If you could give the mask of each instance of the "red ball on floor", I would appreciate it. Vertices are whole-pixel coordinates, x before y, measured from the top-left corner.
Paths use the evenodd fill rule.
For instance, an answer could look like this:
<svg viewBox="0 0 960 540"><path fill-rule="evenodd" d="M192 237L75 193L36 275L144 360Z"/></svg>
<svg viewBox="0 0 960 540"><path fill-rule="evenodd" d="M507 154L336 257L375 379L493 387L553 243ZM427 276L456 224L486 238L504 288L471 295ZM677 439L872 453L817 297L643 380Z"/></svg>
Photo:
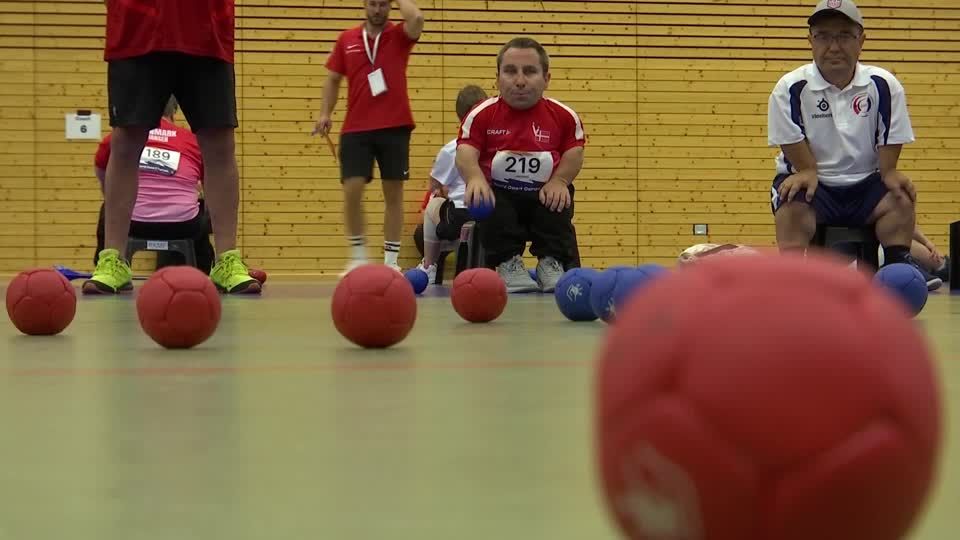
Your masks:
<svg viewBox="0 0 960 540"><path fill-rule="evenodd" d="M715 540L893 540L903 538L921 513L933 483L942 438L940 390L931 354L921 330L891 296L874 286L866 276L832 260L810 257L757 255L748 257L710 257L654 281L627 302L608 331L598 362L595 383L597 460L608 507L629 539L696 538Z"/></svg>
<svg viewBox="0 0 960 540"><path fill-rule="evenodd" d="M352 269L337 285L332 299L331 312L336 329L348 340L362 347L371 348L385 348L400 342L408 335L415 323L417 311L415 294L407 279L400 273L385 265L369 264Z"/></svg>
<svg viewBox="0 0 960 540"><path fill-rule="evenodd" d="M263 269L250 268L248 273L251 277L255 279L262 285L264 284L267 279L267 274Z"/></svg>
<svg viewBox="0 0 960 540"><path fill-rule="evenodd" d="M501 315L507 303L507 292L505 284L500 276L495 271L485 268L476 268L463 271L455 278L451 294L451 301L456 312L466 321L476 323L483 323L493 321Z"/></svg>
<svg viewBox="0 0 960 540"><path fill-rule="evenodd" d="M7 287L6 296L7 313L15 327L26 335L54 335L63 331L72 321L76 312L77 299L75 290L68 280L57 271L50 269L33 269L18 274Z"/></svg>
<svg viewBox="0 0 960 540"><path fill-rule="evenodd" d="M156 343L166 348L191 348L207 340L215 332L221 317L221 301L215 286L208 276L195 268L186 266L171 266L162 269L153 274L139 290L136 302L137 311L141 327Z"/></svg>

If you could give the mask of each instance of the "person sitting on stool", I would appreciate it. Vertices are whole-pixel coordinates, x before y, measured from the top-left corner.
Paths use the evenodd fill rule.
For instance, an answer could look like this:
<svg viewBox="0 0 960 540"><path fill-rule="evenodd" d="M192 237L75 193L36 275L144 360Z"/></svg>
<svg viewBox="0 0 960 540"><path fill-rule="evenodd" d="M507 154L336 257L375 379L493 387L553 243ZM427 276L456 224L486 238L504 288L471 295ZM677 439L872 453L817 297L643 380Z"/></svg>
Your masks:
<svg viewBox="0 0 960 540"><path fill-rule="evenodd" d="M148 140L141 155L139 169L139 188L130 226L129 236L153 240L192 239L198 269L209 275L214 259L214 250L208 236L212 233L209 215L198 195L202 185L204 168L197 139L191 131L177 126L173 121L179 105L172 96L168 102L159 126L149 132ZM95 172L102 190L111 149L111 135L107 134L100 144L95 157ZM184 264L183 255L176 253L159 252L157 268L177 263ZM102 205L97 230L97 250L94 256L95 265L104 246L104 209Z"/></svg>
<svg viewBox="0 0 960 540"><path fill-rule="evenodd" d="M910 254L916 219L916 190L912 181L897 167L902 145L914 141L904 88L894 75L882 68L860 64L859 59L865 39L863 16L852 0L834 1L822 0L808 19L810 44L814 61L782 76L770 96L768 112L768 143L781 149L771 191L771 206L774 216L778 246L783 251L803 251L809 246L818 224L852 227L873 226L884 251L885 264L902 263L913 265L923 274L931 291L943 284L942 280L921 268Z"/></svg>

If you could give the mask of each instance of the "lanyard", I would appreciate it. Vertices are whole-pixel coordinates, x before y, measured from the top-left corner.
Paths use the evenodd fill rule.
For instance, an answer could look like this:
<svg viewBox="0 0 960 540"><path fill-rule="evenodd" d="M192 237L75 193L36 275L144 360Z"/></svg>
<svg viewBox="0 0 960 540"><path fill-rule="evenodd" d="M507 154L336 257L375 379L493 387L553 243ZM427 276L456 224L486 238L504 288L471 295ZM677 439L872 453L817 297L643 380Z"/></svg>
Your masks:
<svg viewBox="0 0 960 540"><path fill-rule="evenodd" d="M369 45L368 40L366 27L364 25L363 34L363 41L367 56L371 63L371 65L375 65L375 61L378 51L380 39L384 31L381 31L375 38L374 47L372 53Z"/></svg>

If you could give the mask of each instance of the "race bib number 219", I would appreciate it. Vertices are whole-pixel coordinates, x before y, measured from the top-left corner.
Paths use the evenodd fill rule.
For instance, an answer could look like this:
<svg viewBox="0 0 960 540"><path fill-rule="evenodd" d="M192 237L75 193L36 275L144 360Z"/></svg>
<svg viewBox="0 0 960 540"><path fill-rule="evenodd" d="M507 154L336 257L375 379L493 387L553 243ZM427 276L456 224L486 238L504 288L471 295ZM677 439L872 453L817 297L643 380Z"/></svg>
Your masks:
<svg viewBox="0 0 960 540"><path fill-rule="evenodd" d="M496 153L491 164L491 175L494 181L513 184L543 184L551 178L554 168L553 155L549 152L517 152L501 151Z"/></svg>

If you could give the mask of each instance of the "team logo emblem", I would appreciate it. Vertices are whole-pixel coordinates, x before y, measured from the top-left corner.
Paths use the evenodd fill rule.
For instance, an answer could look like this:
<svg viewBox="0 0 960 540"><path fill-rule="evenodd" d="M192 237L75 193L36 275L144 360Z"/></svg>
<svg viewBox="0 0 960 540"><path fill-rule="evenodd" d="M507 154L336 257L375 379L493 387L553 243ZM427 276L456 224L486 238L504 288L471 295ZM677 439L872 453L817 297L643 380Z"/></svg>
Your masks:
<svg viewBox="0 0 960 540"><path fill-rule="evenodd" d="M854 97L852 103L852 107L855 114L862 117L866 117L872 109L872 101L868 93L861 93Z"/></svg>
<svg viewBox="0 0 960 540"><path fill-rule="evenodd" d="M821 98L821 99L817 105L817 107L820 111L825 112L829 110L830 109L830 105L829 104L825 98Z"/></svg>
<svg viewBox="0 0 960 540"><path fill-rule="evenodd" d="M535 124L532 124L533 133L538 143L549 143L551 135L549 131L544 130Z"/></svg>
<svg viewBox="0 0 960 540"><path fill-rule="evenodd" d="M698 493L690 477L678 464L671 462L649 445L645 445L635 451L631 461L624 466L623 477L627 485L626 491L617 502L618 508L642 537L654 540L702 540L704 535L699 508Z"/></svg>
<svg viewBox="0 0 960 540"><path fill-rule="evenodd" d="M828 0L827 5L828 8L833 9L839 9L842 3L842 0Z"/></svg>

